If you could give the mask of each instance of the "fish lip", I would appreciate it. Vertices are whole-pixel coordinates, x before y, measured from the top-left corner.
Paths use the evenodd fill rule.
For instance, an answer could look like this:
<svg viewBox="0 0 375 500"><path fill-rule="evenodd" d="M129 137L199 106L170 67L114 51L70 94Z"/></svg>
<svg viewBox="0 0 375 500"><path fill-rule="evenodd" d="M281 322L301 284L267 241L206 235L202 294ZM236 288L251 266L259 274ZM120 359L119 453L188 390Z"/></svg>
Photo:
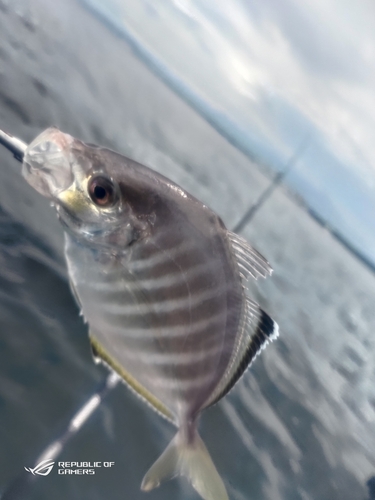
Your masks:
<svg viewBox="0 0 375 500"><path fill-rule="evenodd" d="M63 225L63 226L68 228L69 230L70 228L67 219L75 224L76 226L81 227L82 223L78 217L68 208L59 201L55 201L55 205L57 213L59 220Z"/></svg>

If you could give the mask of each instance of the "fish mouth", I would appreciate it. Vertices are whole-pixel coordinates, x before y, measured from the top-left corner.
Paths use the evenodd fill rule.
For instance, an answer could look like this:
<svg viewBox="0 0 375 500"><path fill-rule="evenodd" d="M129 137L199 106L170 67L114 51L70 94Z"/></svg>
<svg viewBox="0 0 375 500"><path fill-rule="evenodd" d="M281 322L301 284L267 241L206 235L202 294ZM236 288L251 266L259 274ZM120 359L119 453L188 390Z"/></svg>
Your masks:
<svg viewBox="0 0 375 500"><path fill-rule="evenodd" d="M83 224L79 217L71 210L65 205L60 202L62 201L56 201L54 202L58 218L63 227L69 230L76 229L76 230L81 228Z"/></svg>

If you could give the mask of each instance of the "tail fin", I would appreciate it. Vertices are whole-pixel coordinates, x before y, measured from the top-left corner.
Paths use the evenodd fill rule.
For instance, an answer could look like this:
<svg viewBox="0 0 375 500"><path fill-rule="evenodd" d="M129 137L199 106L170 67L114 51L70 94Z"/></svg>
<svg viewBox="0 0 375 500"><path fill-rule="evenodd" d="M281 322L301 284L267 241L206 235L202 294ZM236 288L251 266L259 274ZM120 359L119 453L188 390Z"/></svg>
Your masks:
<svg viewBox="0 0 375 500"><path fill-rule="evenodd" d="M211 459L206 447L196 431L192 442L188 442L181 431L179 431L163 453L152 466L145 476L142 482L141 489L147 491L159 486L161 481L178 476L185 476L204 500L229 500L224 484L217 471Z"/></svg>

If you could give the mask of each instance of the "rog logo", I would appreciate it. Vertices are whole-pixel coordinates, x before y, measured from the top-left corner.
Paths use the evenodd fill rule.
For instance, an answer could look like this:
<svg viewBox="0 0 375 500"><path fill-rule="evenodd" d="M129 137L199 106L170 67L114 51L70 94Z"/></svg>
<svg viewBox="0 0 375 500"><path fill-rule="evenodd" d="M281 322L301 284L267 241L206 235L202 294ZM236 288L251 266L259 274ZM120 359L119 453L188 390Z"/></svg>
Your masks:
<svg viewBox="0 0 375 500"><path fill-rule="evenodd" d="M27 471L33 474L33 475L37 474L39 475L46 476L51 472L55 462L48 459L46 460L44 460L38 464L35 468L30 468L24 467L26 471Z"/></svg>

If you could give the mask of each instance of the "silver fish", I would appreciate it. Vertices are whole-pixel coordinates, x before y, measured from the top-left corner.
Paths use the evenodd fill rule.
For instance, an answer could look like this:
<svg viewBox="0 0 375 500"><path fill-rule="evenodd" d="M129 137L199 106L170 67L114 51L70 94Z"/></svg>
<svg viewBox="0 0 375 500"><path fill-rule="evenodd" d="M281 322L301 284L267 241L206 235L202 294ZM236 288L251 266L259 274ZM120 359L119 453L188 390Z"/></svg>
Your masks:
<svg viewBox="0 0 375 500"><path fill-rule="evenodd" d="M107 149L84 143L54 128L49 128L36 138L25 150L22 171L27 182L43 195L52 200L66 235L66 258L73 292L89 325L90 339L95 360L103 362L118 373L128 385L156 411L178 427L177 434L143 479L141 489L148 491L159 485L162 479L185 475L204 500L224 500L228 498L225 487L197 431L197 423L201 412L225 396L238 380L261 349L278 335L278 325L245 294L246 279L270 276L272 270L268 262L243 239L227 230L219 217L207 207L170 180L146 167Z"/></svg>

